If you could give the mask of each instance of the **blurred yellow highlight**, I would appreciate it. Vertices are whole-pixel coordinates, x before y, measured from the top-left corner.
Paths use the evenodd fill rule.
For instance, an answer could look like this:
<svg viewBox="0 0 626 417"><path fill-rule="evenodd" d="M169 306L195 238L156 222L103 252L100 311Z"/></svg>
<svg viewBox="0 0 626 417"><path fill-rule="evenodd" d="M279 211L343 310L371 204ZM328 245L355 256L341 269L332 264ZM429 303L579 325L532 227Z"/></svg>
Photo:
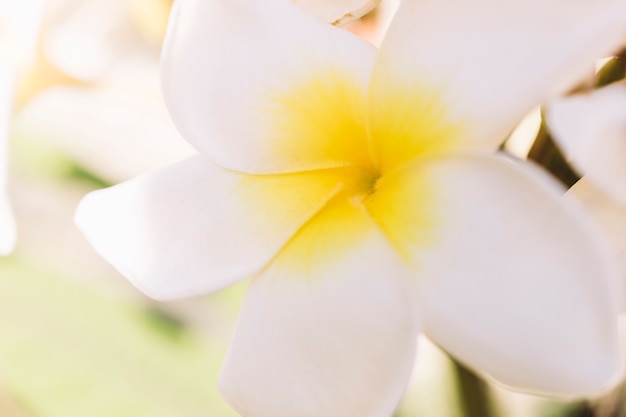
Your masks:
<svg viewBox="0 0 626 417"><path fill-rule="evenodd" d="M131 18L137 29L143 38L152 43L160 46L165 34L170 11L174 0L130 0L129 6Z"/></svg>

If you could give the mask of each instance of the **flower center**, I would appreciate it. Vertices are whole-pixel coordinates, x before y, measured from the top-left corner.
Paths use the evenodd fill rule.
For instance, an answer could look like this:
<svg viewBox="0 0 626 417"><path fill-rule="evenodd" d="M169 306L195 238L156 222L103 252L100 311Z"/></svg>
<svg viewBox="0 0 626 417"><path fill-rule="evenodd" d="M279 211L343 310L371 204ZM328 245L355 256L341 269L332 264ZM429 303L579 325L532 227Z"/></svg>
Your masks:
<svg viewBox="0 0 626 417"><path fill-rule="evenodd" d="M340 255L365 239L375 226L406 260L412 259L412 247L430 245L436 238L440 197L427 170L419 168L422 162L460 148L463 126L450 122L444 96L420 83L402 82L387 79L371 93L353 77L340 71L312 71L309 78L287 82L290 88L274 92L264 113L273 130L272 152L288 158L295 170L308 173L322 181L337 183L336 192L312 218L302 227L285 248L285 258L290 258L288 276L305 272L315 277L317 269L340 259Z"/></svg>
<svg viewBox="0 0 626 417"><path fill-rule="evenodd" d="M341 194L357 201L362 201L371 195L376 191L377 185L381 177L381 174L379 170L372 166L368 166L364 167L360 166L344 168L341 177L343 178L342 183L343 186Z"/></svg>
<svg viewBox="0 0 626 417"><path fill-rule="evenodd" d="M364 172L361 181L361 185L363 192L364 196L366 197L375 192L378 181L381 177L380 173L376 170L371 170L373 171L368 171Z"/></svg>

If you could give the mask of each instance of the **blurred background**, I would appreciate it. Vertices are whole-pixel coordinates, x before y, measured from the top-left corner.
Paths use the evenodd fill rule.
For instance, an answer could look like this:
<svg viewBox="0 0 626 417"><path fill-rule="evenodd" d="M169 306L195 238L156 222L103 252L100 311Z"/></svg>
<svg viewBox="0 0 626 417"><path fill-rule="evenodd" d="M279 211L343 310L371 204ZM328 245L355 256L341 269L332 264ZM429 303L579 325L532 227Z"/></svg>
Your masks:
<svg viewBox="0 0 626 417"><path fill-rule="evenodd" d="M217 394L216 381L245 291L245 283L208 297L160 304L144 297L94 252L73 225L73 213L80 198L91 190L115 184L152 169L162 167L193 153L172 125L161 98L158 74L159 52L172 0L13 0L16 5L0 0L0 37L19 28L19 56L14 57L20 71L13 91L0 91L12 104L9 126L0 126L9 139L8 193L16 218L19 236L16 250L9 256L0 258L0 417L220 417L237 416ZM411 385L397 417L486 417L619 416L620 389L600 399L558 401L507 392L482 380L450 359L424 338ZM381 9L352 24L350 29L377 43L390 10ZM518 131L513 147L535 137L541 119L535 111Z"/></svg>

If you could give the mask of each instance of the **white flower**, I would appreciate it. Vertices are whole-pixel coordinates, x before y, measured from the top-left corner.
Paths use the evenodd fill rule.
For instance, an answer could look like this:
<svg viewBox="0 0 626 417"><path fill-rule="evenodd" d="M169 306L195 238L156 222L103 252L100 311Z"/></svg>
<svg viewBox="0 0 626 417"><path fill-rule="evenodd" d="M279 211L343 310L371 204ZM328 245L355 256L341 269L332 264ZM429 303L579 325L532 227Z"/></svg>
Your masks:
<svg viewBox="0 0 626 417"><path fill-rule="evenodd" d="M510 162L493 151L527 110L566 88L586 73L590 61L614 48L623 36L624 1L403 1L379 52L358 38L315 19L287 0L179 0L175 6L163 57L163 84L171 115L183 135L201 154L158 172L86 196L79 208L76 220L96 249L148 295L164 300L214 291L252 276L247 300L220 381L222 395L245 417L389 417L404 392L415 353L416 336L420 330L461 361L507 385L525 390L568 394L594 392L606 386L620 368L617 323L617 275L602 242L577 207L569 204L546 174L528 164Z"/></svg>

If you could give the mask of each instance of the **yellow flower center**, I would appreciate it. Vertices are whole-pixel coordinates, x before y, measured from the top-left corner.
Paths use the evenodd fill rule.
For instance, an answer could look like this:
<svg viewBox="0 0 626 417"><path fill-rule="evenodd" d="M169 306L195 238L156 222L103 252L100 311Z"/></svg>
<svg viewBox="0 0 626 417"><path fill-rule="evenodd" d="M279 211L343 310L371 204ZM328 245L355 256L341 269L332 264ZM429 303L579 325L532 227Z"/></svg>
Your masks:
<svg viewBox="0 0 626 417"><path fill-rule="evenodd" d="M375 166L370 166L366 167L349 167L340 170L340 176L342 183L342 194L351 198L359 198L363 200L375 192L378 182L382 176L380 172Z"/></svg>
<svg viewBox="0 0 626 417"><path fill-rule="evenodd" d="M345 249L353 246L370 231L373 225L385 234L401 255L408 257L412 246L423 245L432 240L437 221L436 216L437 195L431 181L411 168L410 176L407 167L422 160L438 156L458 146L460 125L448 122L446 108L439 95L414 83L388 83L384 91L371 96L350 76L339 71L315 72L309 79L287 82L285 90L271 91L270 104L264 113L274 138L272 151L292 161L292 165L319 177L319 181L328 181L330 176L337 185L337 193L294 237L283 250L282 259L290 259L290 269L315 273L313 267L328 263L340 256ZM367 105L374 100L379 100L376 106ZM307 188L303 186L302 193L307 193Z"/></svg>

